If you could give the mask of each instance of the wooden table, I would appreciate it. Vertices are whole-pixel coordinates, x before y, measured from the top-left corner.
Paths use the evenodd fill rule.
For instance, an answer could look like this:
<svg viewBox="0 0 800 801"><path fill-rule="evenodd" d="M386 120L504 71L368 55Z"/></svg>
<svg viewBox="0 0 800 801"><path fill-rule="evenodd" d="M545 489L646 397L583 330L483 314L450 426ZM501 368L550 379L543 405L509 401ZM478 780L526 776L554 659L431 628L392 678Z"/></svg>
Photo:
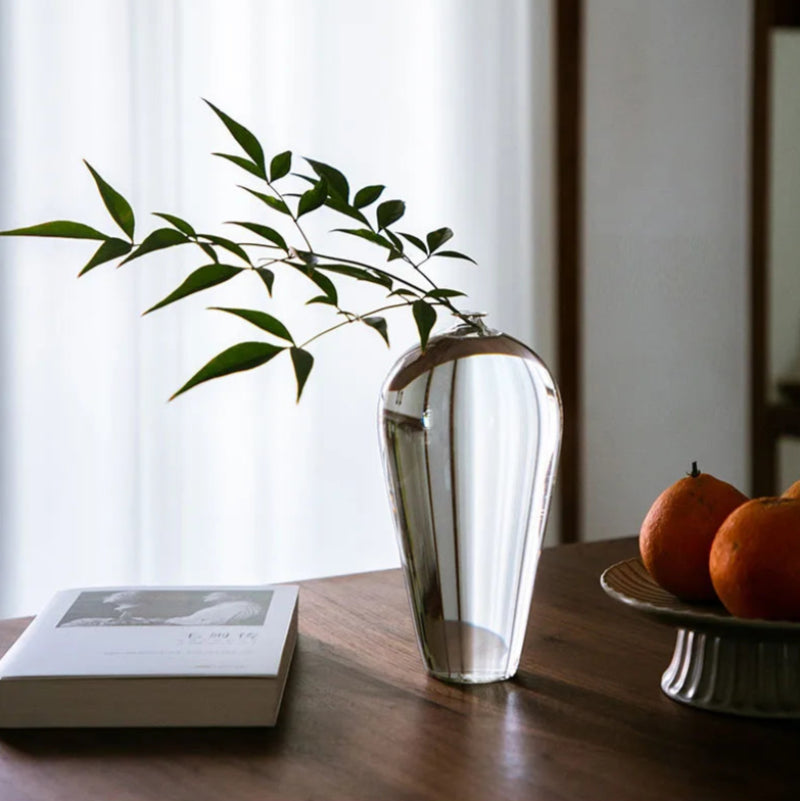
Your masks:
<svg viewBox="0 0 800 801"><path fill-rule="evenodd" d="M661 693L658 683L671 655L674 633L606 599L597 581L603 567L635 553L634 539L600 543L564 546L545 551L540 564L526 644L518 677L506 683L471 687L449 686L426 677L417 654L401 574L393 571L305 582L301 592L300 640L277 728L257 730L207 730L19 731L0 734L0 800L5 801L240 801L276 799L482 799L641 801L700 799L787 799L800 797L800 724L792 721L765 721L710 714L676 704ZM17 620L0 623L0 649L8 647L27 622Z"/></svg>

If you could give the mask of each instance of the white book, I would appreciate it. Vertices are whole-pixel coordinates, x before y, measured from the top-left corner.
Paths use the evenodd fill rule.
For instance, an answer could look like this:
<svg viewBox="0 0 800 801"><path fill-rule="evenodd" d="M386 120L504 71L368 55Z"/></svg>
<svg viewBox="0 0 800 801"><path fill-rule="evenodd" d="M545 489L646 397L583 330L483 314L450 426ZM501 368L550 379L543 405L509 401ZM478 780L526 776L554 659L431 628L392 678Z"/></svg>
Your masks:
<svg viewBox="0 0 800 801"><path fill-rule="evenodd" d="M223 726L266 726L275 725L297 636L298 587L285 585L233 587L113 587L60 591L0 660L0 728L41 727Z"/></svg>

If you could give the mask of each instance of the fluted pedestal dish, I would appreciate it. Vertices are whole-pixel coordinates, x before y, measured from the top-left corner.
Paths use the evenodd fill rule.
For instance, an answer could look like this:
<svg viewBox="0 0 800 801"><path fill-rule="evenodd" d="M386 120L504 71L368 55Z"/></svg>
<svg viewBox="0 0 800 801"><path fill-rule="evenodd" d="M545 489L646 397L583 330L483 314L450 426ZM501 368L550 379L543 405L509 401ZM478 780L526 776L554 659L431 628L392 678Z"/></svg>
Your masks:
<svg viewBox="0 0 800 801"><path fill-rule="evenodd" d="M733 618L719 605L693 605L682 602L660 587L650 577L639 557L610 566L602 575L600 584L611 597L656 620L677 627L676 643L672 658L661 679L661 688L668 697L681 703L710 711L754 717L777 718L800 718L800 623Z"/></svg>

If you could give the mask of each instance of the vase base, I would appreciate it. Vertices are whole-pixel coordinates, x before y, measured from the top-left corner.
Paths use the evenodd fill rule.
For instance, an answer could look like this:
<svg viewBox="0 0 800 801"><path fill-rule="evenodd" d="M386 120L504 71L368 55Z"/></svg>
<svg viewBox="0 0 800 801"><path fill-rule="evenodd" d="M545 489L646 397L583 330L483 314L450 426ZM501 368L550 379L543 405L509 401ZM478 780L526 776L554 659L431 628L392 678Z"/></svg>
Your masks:
<svg viewBox="0 0 800 801"><path fill-rule="evenodd" d="M506 680L516 674L516 664L512 664L508 647L504 639L496 633L487 629L467 622L425 617L423 653L429 674L439 680L450 683L467 684L480 684Z"/></svg>
<svg viewBox="0 0 800 801"><path fill-rule="evenodd" d="M516 674L514 673L501 672L479 673L460 673L456 674L450 673L442 673L431 670L427 671L431 677L448 684L473 685L494 683L509 680Z"/></svg>

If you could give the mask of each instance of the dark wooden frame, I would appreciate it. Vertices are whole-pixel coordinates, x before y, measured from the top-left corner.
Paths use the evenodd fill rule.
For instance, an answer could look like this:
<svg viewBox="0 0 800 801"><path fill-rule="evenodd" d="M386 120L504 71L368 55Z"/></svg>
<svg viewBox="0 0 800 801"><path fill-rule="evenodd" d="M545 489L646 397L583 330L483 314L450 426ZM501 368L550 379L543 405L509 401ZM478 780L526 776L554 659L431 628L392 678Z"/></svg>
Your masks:
<svg viewBox="0 0 800 801"><path fill-rule="evenodd" d="M555 0L555 149L556 169L555 192L556 226L557 379L561 390L565 420L559 483L559 503L562 543L581 540L582 426L582 326L581 322L582 260L582 138L583 0ZM770 402L767 381L768 227L769 217L770 51L769 34L773 27L800 27L800 3L795 0L753 0L753 16L750 181L751 221L750 256L750 417L751 491L754 496L774 494L777 490L777 446L780 436L800 436L800 408L791 404Z"/></svg>
<svg viewBox="0 0 800 801"><path fill-rule="evenodd" d="M562 399L565 421L560 461L559 482L560 540L563 544L581 540L582 506L581 502L582 458L581 448L582 410L581 376L582 366L581 263L582 247L582 128L583 0L554 0L555 42L555 189L556 233L557 377Z"/></svg>
<svg viewBox="0 0 800 801"><path fill-rule="evenodd" d="M773 12L771 0L754 0L751 117L750 189L751 193L750 295L750 328L751 427L750 438L751 460L751 491L754 496L771 494L775 481L775 466L774 449L769 445L767 414L767 332L766 328L768 241L768 175L769 101L768 97L770 65L769 33Z"/></svg>
<svg viewBox="0 0 800 801"><path fill-rule="evenodd" d="M793 0L754 0L753 17L750 183L751 198L750 285L750 415L751 491L754 496L775 495L778 491L778 442L781 436L800 436L800 406L771 400L767 371L768 358L769 234L769 173L771 49L769 32L778 27L800 27L800 4Z"/></svg>

